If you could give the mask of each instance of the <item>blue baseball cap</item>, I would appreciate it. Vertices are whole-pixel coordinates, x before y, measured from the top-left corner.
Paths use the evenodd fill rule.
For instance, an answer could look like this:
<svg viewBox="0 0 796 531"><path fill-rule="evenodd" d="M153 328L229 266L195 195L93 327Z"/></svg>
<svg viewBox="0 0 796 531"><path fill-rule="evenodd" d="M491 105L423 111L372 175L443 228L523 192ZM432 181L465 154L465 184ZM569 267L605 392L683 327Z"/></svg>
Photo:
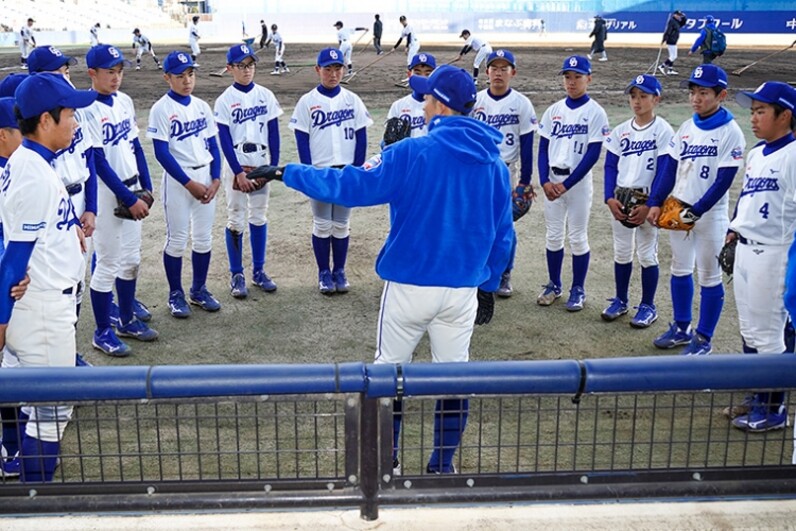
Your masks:
<svg viewBox="0 0 796 531"><path fill-rule="evenodd" d="M335 64L344 64L343 53L339 49L330 47L331 48L325 48L320 51L317 58L317 65L320 67L324 67L329 66Z"/></svg>
<svg viewBox="0 0 796 531"><path fill-rule="evenodd" d="M98 93L94 91L88 91L78 90L71 86L63 75L51 73L42 73L29 76L16 88L15 97L16 103L23 118L28 119L59 107L77 109L89 106L96 100Z"/></svg>
<svg viewBox="0 0 796 531"><path fill-rule="evenodd" d="M419 65L425 65L429 66L433 69L436 68L436 61L434 56L430 54L422 53L413 55L408 71Z"/></svg>
<svg viewBox="0 0 796 531"><path fill-rule="evenodd" d="M98 68L109 69L121 64L125 66L131 66L131 62L124 59L123 52L114 46L105 44L92 47L86 55L86 63L88 68L96 69Z"/></svg>
<svg viewBox="0 0 796 531"><path fill-rule="evenodd" d="M494 51L488 56L487 61L487 68L493 61L500 60L504 60L510 64L511 66L516 68L516 64L515 59L513 55L510 51L503 49L499 49Z"/></svg>
<svg viewBox="0 0 796 531"><path fill-rule="evenodd" d="M226 56L227 58L227 64L236 64L241 62L248 57L251 57L257 63L258 58L254 51L246 44L237 44L229 48Z"/></svg>
<svg viewBox="0 0 796 531"><path fill-rule="evenodd" d="M189 68L197 68L189 54L181 51L173 51L167 55L163 62L163 72L169 74L180 74Z"/></svg>
<svg viewBox="0 0 796 531"><path fill-rule="evenodd" d="M737 94L735 98L737 103L743 107L750 108L753 100L771 104L777 104L788 110L796 112L796 90L786 83L775 81L770 81L762 84L753 92L741 92Z"/></svg>
<svg viewBox="0 0 796 531"><path fill-rule="evenodd" d="M15 99L12 97L2 97L0 100L0 128L12 128L19 129L14 111Z"/></svg>
<svg viewBox="0 0 796 531"><path fill-rule="evenodd" d="M662 88L660 83L656 77L652 75L643 74L635 77L626 88L624 92L626 94L630 93L632 88L636 87L645 92L653 95L660 96L662 92Z"/></svg>
<svg viewBox="0 0 796 531"><path fill-rule="evenodd" d="M715 21L714 17L711 15L706 15L705 19L706 23L710 23Z"/></svg>
<svg viewBox="0 0 796 531"><path fill-rule="evenodd" d="M441 65L429 77L417 76L411 76L408 81L412 89L421 95L430 94L450 108L463 114L468 114L473 108L477 95L476 87L471 75L463 69L454 67L450 65Z"/></svg>
<svg viewBox="0 0 796 531"><path fill-rule="evenodd" d="M73 66L77 63L77 59L63 54L60 50L53 46L42 46L33 49L30 53L27 60L28 68L31 73L44 72L53 72L65 65Z"/></svg>
<svg viewBox="0 0 796 531"><path fill-rule="evenodd" d="M728 88L728 78L726 72L719 67L713 64L704 64L695 68L692 72L688 80L681 81L681 87L687 88L692 83L704 87L720 87L724 89Z"/></svg>
<svg viewBox="0 0 796 531"><path fill-rule="evenodd" d="M0 97L13 97L16 89L22 81L23 81L28 77L28 73L11 73L0 82Z"/></svg>
<svg viewBox="0 0 796 531"><path fill-rule="evenodd" d="M564 60L561 71L560 70L559 75L563 75L566 71L571 71L586 75L591 75L592 71L590 62L586 57L574 55L569 57Z"/></svg>

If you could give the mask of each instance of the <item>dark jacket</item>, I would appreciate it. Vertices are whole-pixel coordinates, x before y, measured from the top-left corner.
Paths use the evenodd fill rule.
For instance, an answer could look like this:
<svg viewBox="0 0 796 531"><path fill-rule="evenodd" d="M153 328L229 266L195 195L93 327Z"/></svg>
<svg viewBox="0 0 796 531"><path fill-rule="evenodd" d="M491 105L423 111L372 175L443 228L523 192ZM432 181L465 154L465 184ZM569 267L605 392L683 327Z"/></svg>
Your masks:
<svg viewBox="0 0 796 531"><path fill-rule="evenodd" d="M373 37L376 38L380 38L382 37L382 33L383 25L381 20L375 20L373 24Z"/></svg>
<svg viewBox="0 0 796 531"><path fill-rule="evenodd" d="M686 16L679 16L679 20L674 15L669 18L666 29L663 35L663 41L668 45L676 45L679 39L682 26L684 26L687 20Z"/></svg>
<svg viewBox="0 0 796 531"><path fill-rule="evenodd" d="M594 41L592 47L592 52L598 53L604 51L604 43L607 38L607 29L605 20L600 17L596 17L594 21L594 28L588 37L594 37Z"/></svg>

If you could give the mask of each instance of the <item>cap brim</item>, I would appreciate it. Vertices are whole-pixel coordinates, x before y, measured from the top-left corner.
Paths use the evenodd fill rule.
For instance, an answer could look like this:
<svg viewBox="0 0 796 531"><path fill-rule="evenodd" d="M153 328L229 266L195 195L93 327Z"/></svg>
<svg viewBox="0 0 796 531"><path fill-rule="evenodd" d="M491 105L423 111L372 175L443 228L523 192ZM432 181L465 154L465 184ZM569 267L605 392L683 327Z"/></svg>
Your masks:
<svg viewBox="0 0 796 531"><path fill-rule="evenodd" d="M63 98L59 101L59 105L63 107L77 109L87 107L93 103L97 99L98 93L94 91L89 91L77 90L71 94Z"/></svg>
<svg viewBox="0 0 796 531"><path fill-rule="evenodd" d="M423 95L431 93L431 89L428 77L416 76L409 76L409 84L412 89L419 94Z"/></svg>
<svg viewBox="0 0 796 531"><path fill-rule="evenodd" d="M659 95L657 92L649 88L639 84L631 83L625 88L624 93L625 94L629 94L632 88L637 88L640 90L649 94L655 95Z"/></svg>
<svg viewBox="0 0 796 531"><path fill-rule="evenodd" d="M172 74L181 74L190 68L196 69L198 68L196 65L192 64L190 65L179 65L179 67L175 69L170 70L165 73Z"/></svg>
<svg viewBox="0 0 796 531"><path fill-rule="evenodd" d="M559 75L562 75L567 72L575 72L584 75L591 75L591 73L582 69L576 68L565 68L567 69L562 69L559 73Z"/></svg>
<svg viewBox="0 0 796 531"><path fill-rule="evenodd" d="M738 92L735 97L736 102L743 108L751 108L753 101L760 101L764 103L773 103L767 99L761 98L756 94L748 92Z"/></svg>
<svg viewBox="0 0 796 531"><path fill-rule="evenodd" d="M716 84L712 84L712 83L699 80L694 80L689 78L689 79L680 81L680 88L688 88L690 84L694 84L702 87L709 88L720 87L726 90L727 86L720 83Z"/></svg>

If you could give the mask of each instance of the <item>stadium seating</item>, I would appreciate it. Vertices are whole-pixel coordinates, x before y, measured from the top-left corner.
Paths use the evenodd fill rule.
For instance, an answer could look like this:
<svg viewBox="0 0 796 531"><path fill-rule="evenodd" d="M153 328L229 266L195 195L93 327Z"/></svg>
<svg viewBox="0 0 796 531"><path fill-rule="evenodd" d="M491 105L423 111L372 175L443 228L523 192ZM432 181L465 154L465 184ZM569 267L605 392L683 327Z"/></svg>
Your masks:
<svg viewBox="0 0 796 531"><path fill-rule="evenodd" d="M109 28L113 29L139 27L148 29L163 29L184 27L184 16L177 15L173 18L159 7L157 0L0 0L0 23L17 31L30 16L36 20L34 27L36 31L60 31L64 30L87 31L94 23L99 22L103 29Z"/></svg>

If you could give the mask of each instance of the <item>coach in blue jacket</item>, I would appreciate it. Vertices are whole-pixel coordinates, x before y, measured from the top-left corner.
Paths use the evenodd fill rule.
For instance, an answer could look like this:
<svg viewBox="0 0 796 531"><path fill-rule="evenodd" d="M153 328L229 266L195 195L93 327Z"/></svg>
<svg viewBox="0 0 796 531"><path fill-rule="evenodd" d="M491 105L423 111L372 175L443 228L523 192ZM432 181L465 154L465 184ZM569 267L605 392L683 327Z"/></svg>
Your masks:
<svg viewBox="0 0 796 531"><path fill-rule="evenodd" d="M419 94L425 95L425 114L428 136L401 140L360 167L348 166L338 169L292 164L283 169L273 168L268 177L282 179L286 185L313 198L350 207L390 204L391 229L376 261L376 272L385 280L378 325L376 363L409 363L420 338L428 330L433 362L466 362L469 358L469 346L474 324L485 324L491 319L495 290L508 263L513 236L510 182L506 165L501 161L498 146L503 136L492 127L468 116L476 99L476 87L466 70L442 65L430 77L410 76L410 86ZM453 457L467 419L467 400L442 400L436 405L439 418L434 429L434 449L426 471L441 473L454 472ZM396 410L395 439L397 443L400 424L400 413ZM401 473L396 453L394 457L395 473Z"/></svg>

